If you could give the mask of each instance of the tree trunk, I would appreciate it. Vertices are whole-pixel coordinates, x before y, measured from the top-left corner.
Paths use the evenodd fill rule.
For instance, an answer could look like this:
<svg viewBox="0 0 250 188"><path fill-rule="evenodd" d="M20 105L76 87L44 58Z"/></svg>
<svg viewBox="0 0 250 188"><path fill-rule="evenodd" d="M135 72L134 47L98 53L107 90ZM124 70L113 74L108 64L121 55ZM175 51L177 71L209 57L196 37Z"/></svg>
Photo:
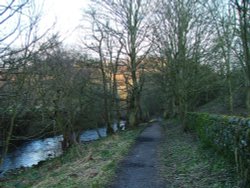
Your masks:
<svg viewBox="0 0 250 188"><path fill-rule="evenodd" d="M122 129L120 127L120 123L121 115L120 110L119 97L117 83L116 75L117 71L117 61L116 64L115 71L113 71L113 101L115 109L115 118L117 121L117 128L118 130Z"/></svg>
<svg viewBox="0 0 250 188"><path fill-rule="evenodd" d="M187 133L188 129L186 121L187 109L188 109L187 107L187 103L185 101L182 105L181 110L181 114L182 128L185 133L186 131Z"/></svg>
<svg viewBox="0 0 250 188"><path fill-rule="evenodd" d="M103 58L102 54L101 49L99 49L100 59L100 64L102 76L102 80L104 99L103 98L104 102L104 120L107 127L107 132L106 130L107 135L113 134L114 132L114 131L111 124L110 118L109 101L108 97L107 80L106 73L105 71Z"/></svg>
<svg viewBox="0 0 250 188"><path fill-rule="evenodd" d="M78 133L73 130L72 129L72 125L67 125L65 128L64 132L63 130L63 135L62 148L63 150L67 150L66 149L71 147L71 146L79 144L80 138L80 134L76 134Z"/></svg>
<svg viewBox="0 0 250 188"><path fill-rule="evenodd" d="M232 89L231 78L228 78L228 95L229 93L228 100L229 110L230 114L233 114L233 96Z"/></svg>
<svg viewBox="0 0 250 188"><path fill-rule="evenodd" d="M0 167L1 165L2 164L5 157L8 152L10 142L14 127L15 123L16 116L17 114L16 109L15 109L13 114L11 118L11 121L9 129L7 135L5 142L3 146L4 150L3 148L3 152L0 158Z"/></svg>
<svg viewBox="0 0 250 188"><path fill-rule="evenodd" d="M250 85L247 85L246 90L246 108L247 106L248 116L250 113Z"/></svg>
<svg viewBox="0 0 250 188"><path fill-rule="evenodd" d="M242 42L243 54L243 58L245 66L246 78L247 85L246 83L247 88L246 95L246 105L248 113L249 116L250 112L250 49L249 45L250 41L249 34L249 2L247 1L242 1L241 3L237 0L235 0L236 9L237 9L239 17L240 25L240 37Z"/></svg>

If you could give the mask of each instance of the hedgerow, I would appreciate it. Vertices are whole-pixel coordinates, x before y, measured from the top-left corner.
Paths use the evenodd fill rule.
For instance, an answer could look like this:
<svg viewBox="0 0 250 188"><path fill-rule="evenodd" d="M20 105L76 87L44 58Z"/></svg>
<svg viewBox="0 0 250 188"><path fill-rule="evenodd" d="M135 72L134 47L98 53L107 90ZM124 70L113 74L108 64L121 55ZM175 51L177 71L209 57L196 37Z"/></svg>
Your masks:
<svg viewBox="0 0 250 188"><path fill-rule="evenodd" d="M207 146L213 147L220 153L227 158L235 163L237 171L239 175L242 179L245 186L250 185L250 118L246 118L229 116L216 115L204 113L188 113L186 122L188 127L196 131L199 137L203 143Z"/></svg>

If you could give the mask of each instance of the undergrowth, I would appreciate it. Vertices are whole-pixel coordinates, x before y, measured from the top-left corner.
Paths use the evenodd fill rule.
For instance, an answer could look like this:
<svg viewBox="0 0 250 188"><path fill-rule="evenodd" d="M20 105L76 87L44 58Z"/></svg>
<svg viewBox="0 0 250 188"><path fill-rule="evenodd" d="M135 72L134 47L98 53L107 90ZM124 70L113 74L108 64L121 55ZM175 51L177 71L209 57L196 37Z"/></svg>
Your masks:
<svg viewBox="0 0 250 188"><path fill-rule="evenodd" d="M171 120L164 123L165 133L165 139L160 153L162 161L162 173L166 181L167 187L172 188L216 188L238 188L238 181L236 175L235 177L236 171L234 165L227 161L213 150L205 147L201 144L196 136L189 133L184 133L181 128L180 124L176 121Z"/></svg>

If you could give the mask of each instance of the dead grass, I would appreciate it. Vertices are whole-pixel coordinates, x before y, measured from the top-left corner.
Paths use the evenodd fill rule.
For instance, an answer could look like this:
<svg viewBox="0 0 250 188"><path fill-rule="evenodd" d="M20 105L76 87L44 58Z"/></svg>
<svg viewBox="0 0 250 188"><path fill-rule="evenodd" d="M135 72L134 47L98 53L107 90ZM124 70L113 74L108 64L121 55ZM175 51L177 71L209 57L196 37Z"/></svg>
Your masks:
<svg viewBox="0 0 250 188"><path fill-rule="evenodd" d="M204 148L195 136L188 133L183 133L180 126L177 122L173 121L169 121L165 123L165 141L163 142L163 146L160 153L162 161L162 173L166 181L167 187L172 188L213 188L237 188L237 179L235 176L236 172L233 164L231 164L220 156L216 154L212 149Z"/></svg>
<svg viewBox="0 0 250 188"><path fill-rule="evenodd" d="M62 156L46 162L42 166L17 171L14 175L9 176L7 180L0 182L0 187L9 188L16 187L21 188L25 187L44 188L71 187L78 188L92 188L105 187L113 176L114 175L117 164L128 151L131 146L134 142L135 138L143 128L137 130L129 131L106 138L101 140L86 144L83 144L73 148L68 151Z"/></svg>

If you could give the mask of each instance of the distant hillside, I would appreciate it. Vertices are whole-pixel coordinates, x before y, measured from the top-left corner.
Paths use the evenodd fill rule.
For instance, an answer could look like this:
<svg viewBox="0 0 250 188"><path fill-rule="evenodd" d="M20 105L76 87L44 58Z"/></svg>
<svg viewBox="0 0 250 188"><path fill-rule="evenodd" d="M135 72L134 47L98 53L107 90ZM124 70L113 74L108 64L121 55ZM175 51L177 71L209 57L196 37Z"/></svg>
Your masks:
<svg viewBox="0 0 250 188"><path fill-rule="evenodd" d="M242 90L244 89L242 89L235 92L233 97L234 103L233 108L234 106L233 113L234 114L231 114L228 108L226 97L223 97L221 96L211 101L204 105L197 108L197 111L201 112L205 112L219 114L234 115L238 116L242 116L246 117L247 115L247 111L245 105L245 91Z"/></svg>

